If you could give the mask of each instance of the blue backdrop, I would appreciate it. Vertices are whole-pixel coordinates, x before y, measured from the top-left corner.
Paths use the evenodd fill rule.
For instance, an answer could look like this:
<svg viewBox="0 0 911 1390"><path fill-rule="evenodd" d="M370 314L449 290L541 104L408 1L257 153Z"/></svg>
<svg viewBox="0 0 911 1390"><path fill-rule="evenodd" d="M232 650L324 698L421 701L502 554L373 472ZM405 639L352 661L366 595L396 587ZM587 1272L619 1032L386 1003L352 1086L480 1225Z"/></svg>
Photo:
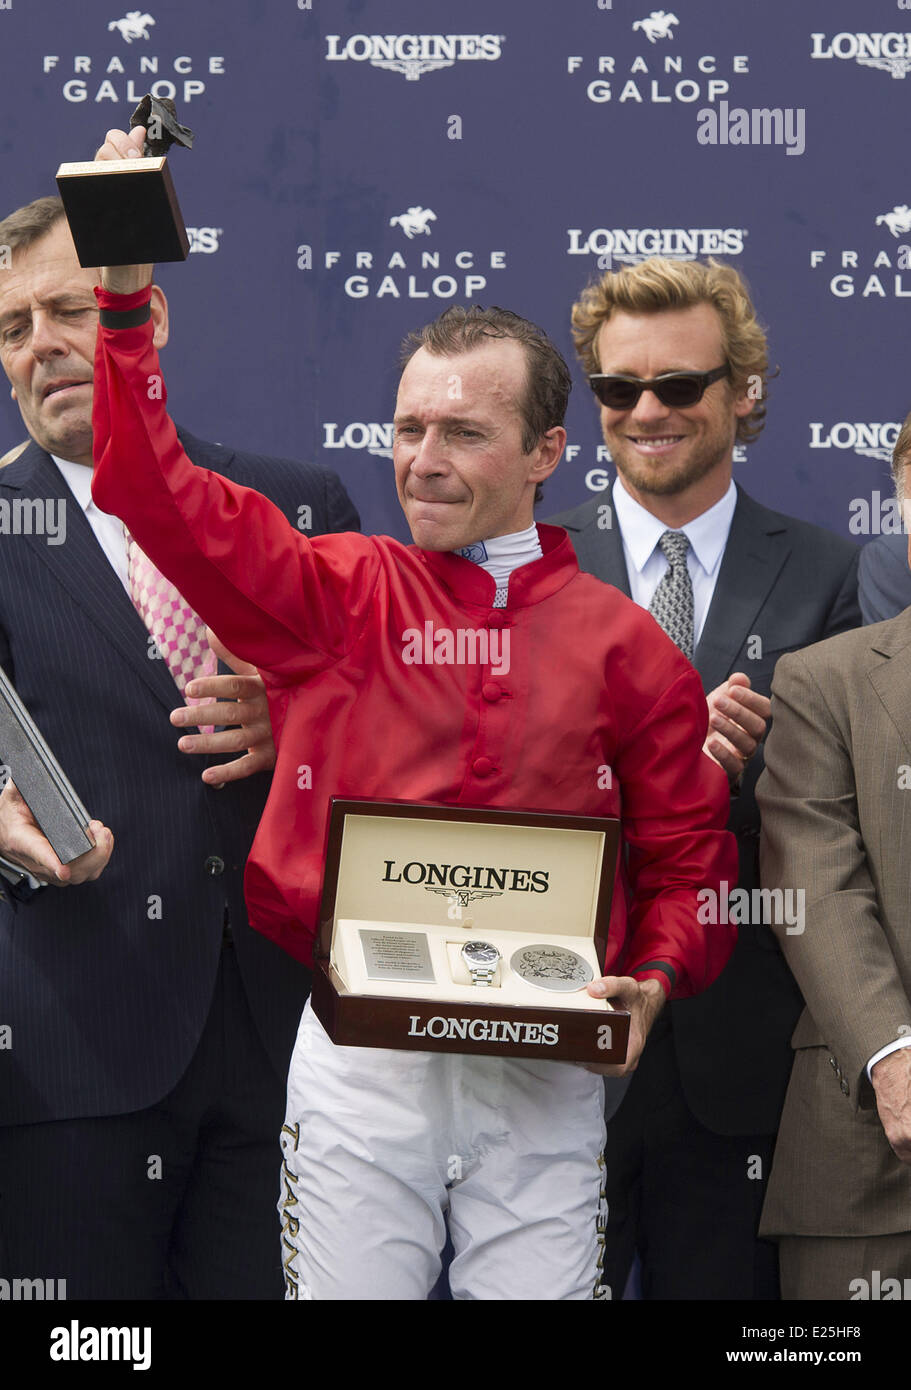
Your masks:
<svg viewBox="0 0 911 1390"><path fill-rule="evenodd" d="M911 77L911 16L897 0L766 0L669 0L666 12L626 0L537 0L311 0L195 0L189 5L163 0L134 15L97 0L0 0L0 165L3 212L51 190L58 162L90 157L109 125L122 125L145 90L172 96L198 137L194 152L175 151L171 163L195 249L186 263L159 271L172 305L173 335L164 360L173 414L197 433L232 444L327 462L341 473L369 529L404 534L392 485L389 435L398 340L455 300L502 304L541 322L573 362L568 309L588 277L651 252L720 254L744 271L770 334L772 362L781 369L770 391L768 422L760 441L738 455L735 474L760 500L849 535L853 500L887 492L889 446L911 403L905 348L911 281L911 185L904 148ZM569 456L548 487L543 515L593 495L609 478L592 401L578 371L569 420ZM780 144L737 144L739 110L780 109ZM2 450L23 436L15 406L4 401Z"/></svg>

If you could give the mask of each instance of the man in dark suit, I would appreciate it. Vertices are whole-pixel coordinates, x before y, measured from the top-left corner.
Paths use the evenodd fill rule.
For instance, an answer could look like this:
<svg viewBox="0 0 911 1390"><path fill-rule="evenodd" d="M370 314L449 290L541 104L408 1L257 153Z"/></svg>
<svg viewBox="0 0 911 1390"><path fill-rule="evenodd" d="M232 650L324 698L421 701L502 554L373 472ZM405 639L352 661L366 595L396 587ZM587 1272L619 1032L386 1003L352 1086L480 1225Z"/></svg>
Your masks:
<svg viewBox="0 0 911 1390"><path fill-rule="evenodd" d="M911 576L908 565L907 523L902 533L895 535L883 535L869 541L861 550L858 588L860 607L865 625L881 622L896 616L911 604Z"/></svg>
<svg viewBox="0 0 911 1390"><path fill-rule="evenodd" d="M762 767L761 752L750 760L766 714L772 674L778 655L859 624L856 590L857 549L831 533L760 506L732 483L733 444L755 439L764 423L767 343L742 280L730 266L654 259L606 276L585 291L572 311L576 346L600 403L603 434L618 472L613 491L551 520L567 528L581 566L649 608L693 661L703 680L711 711L707 750L726 768L732 785L730 828L738 838L741 888L757 889L759 820L753 788ZM739 940L730 964L708 992L664 1009L608 1133L607 1166L610 1215L605 1277L619 1297L635 1250L639 1249L645 1298L773 1298L779 1296L774 1246L755 1237L791 1060L789 1038L801 1007L800 995L760 911L742 912L738 902Z"/></svg>
<svg viewBox="0 0 911 1390"><path fill-rule="evenodd" d="M256 676L210 676L193 689L220 702L172 719L241 727L192 737L181 752L167 714L181 701L164 639L143 623L122 528L91 504L91 416L97 273L80 269L59 201L45 198L0 223L0 244L12 246L12 266L0 276L0 356L32 442L0 472L0 516L12 520L0 547L0 660L87 807L105 820L93 822L96 848L63 870L9 781L0 800L0 854L7 860L0 926L0 1200L4 1276L65 1279L68 1298L281 1297L282 1279L275 1201L287 1065L309 983L308 973L246 924L242 871L269 790L267 775L245 776L262 758L212 771L207 754L248 747L254 715L263 708ZM338 478L324 469L234 451L182 435L193 462L269 494L295 525L318 531L357 529L359 520ZM167 304L159 289L155 297L156 342L167 340ZM314 758L316 749L300 748L301 765Z"/></svg>

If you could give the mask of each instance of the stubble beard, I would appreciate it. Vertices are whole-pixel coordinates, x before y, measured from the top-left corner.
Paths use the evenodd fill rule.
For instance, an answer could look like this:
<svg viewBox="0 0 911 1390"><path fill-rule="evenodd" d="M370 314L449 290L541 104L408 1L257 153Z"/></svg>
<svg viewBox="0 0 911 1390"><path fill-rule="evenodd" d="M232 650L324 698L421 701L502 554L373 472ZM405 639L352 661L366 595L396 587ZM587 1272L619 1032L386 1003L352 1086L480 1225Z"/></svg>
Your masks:
<svg viewBox="0 0 911 1390"><path fill-rule="evenodd" d="M624 481L641 494L656 496L668 496L682 493L716 469L727 456L734 444L734 431L723 434L717 431L705 437L689 456L676 462L670 467L659 459L652 464L640 457L632 444L619 435L614 442L604 430L604 437L614 465Z"/></svg>

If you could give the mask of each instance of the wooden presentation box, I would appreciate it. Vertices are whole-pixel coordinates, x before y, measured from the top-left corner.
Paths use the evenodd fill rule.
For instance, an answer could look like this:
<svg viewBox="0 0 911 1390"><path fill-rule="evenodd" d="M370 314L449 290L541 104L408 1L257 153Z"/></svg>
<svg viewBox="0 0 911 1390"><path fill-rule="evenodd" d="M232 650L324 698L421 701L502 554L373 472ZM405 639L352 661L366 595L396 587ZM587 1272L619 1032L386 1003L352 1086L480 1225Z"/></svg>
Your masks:
<svg viewBox="0 0 911 1390"><path fill-rule="evenodd" d="M627 1048L630 1015L590 996L584 984L603 973L619 832L618 820L410 803L333 799L312 995L313 1008L335 1044L603 1063L623 1063ZM484 942L500 953L489 984L477 983L461 953L468 942ZM533 982L536 974L547 976L548 986Z"/></svg>

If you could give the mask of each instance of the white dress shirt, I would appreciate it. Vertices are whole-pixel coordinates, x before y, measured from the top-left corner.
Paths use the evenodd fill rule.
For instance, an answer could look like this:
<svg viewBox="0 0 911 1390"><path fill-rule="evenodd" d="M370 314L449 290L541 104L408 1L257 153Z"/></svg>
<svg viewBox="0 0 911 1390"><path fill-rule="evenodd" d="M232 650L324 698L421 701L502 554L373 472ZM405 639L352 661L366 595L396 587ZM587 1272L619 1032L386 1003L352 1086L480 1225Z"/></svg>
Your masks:
<svg viewBox="0 0 911 1390"><path fill-rule="evenodd" d="M95 536L125 589L130 593L127 550L123 524L119 519L102 511L94 505L91 493L92 467L63 459L52 455L53 460L73 495L83 510Z"/></svg>
<svg viewBox="0 0 911 1390"><path fill-rule="evenodd" d="M644 508L625 490L619 474L613 486L612 497L621 536L631 596L638 605L648 609L659 583L670 566L658 542L666 530L680 530L686 534L690 543L687 565L693 587L694 609L694 645L698 645L714 592L736 505L737 495L733 480L723 497L704 513L679 528L670 527Z"/></svg>

